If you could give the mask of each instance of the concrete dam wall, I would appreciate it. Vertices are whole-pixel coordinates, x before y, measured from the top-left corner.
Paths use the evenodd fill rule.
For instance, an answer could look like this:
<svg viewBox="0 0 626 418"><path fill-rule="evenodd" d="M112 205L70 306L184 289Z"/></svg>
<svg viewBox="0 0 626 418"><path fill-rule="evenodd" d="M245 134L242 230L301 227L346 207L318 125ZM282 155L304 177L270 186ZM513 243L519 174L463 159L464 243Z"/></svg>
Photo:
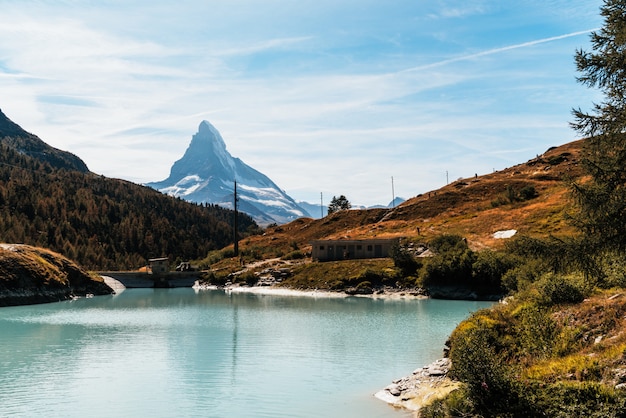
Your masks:
<svg viewBox="0 0 626 418"><path fill-rule="evenodd" d="M188 287L192 287L199 278L200 280L201 272L173 272L161 274L154 274L142 272L129 272L109 271L97 272L97 274L104 278L106 283L115 290L117 288L165 288Z"/></svg>

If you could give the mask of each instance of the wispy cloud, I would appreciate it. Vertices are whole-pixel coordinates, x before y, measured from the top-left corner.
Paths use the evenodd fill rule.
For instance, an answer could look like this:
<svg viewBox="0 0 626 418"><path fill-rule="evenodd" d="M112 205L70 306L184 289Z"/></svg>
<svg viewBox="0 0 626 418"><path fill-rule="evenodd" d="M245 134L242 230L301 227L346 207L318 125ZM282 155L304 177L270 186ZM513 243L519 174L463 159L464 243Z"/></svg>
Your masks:
<svg viewBox="0 0 626 418"><path fill-rule="evenodd" d="M315 200L319 194L345 194L357 204L387 203L390 175L396 179L398 194L408 197L442 185L448 170L451 178L488 172L517 162L573 137L567 124L570 108L590 98L590 93L576 87L571 56L596 22L589 19L601 0L554 0L548 3L506 3L490 0L459 6L457 2L401 1L384 5L375 1L350 2L272 0L271 6L242 0L236 8L228 1L185 0L174 6L168 1L154 0L147 9L141 1L86 3L80 2L13 2L0 12L0 92L0 108L22 126L53 145L77 153L95 172L140 182L160 180L167 176L172 163L182 156L201 119L209 119L223 134L230 152L266 174L297 198ZM568 7L569 14L553 14L560 7ZM551 43L550 51L535 47ZM508 22L516 22L515 37ZM540 36L547 33L565 33L557 36ZM494 48L494 40L505 46Z"/></svg>

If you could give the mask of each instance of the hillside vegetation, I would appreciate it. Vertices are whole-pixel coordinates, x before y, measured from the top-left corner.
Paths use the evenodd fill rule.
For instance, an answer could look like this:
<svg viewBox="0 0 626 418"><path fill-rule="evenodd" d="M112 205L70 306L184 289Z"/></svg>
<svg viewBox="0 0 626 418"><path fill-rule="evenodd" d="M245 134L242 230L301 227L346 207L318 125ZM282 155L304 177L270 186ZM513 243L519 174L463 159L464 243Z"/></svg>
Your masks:
<svg viewBox="0 0 626 418"><path fill-rule="evenodd" d="M240 249L245 259L250 261L301 254L306 255L310 253L312 240L327 239L402 238L405 243L424 244L440 235L459 235L466 238L471 249L476 250L486 249L499 250L504 248L506 240L493 238L496 231L516 230L518 235L541 237L557 234L571 235L576 231L567 221L570 204L567 179L578 179L583 175L579 164L582 141L576 141L557 147L553 147L530 161L494 173L458 180L439 189L413 197L393 209L341 210L321 219L302 218L287 224L268 227L262 235L249 236L240 242Z"/></svg>
<svg viewBox="0 0 626 418"><path fill-rule="evenodd" d="M0 164L0 242L23 243L49 248L61 253L85 267L94 270L136 269L146 264L148 258L165 256L175 260L179 258L187 260L203 257L211 250L222 247L232 241L234 212L216 206L193 204L164 195L152 189L121 180L107 178L89 173L53 169L46 163L21 155L9 148L0 146L3 164ZM254 230L257 226L249 216L239 214L240 233L244 235L248 229Z"/></svg>
<svg viewBox="0 0 626 418"><path fill-rule="evenodd" d="M63 254L86 268L94 270L117 270L136 269L146 264L148 259L154 257L168 257L173 261L203 258L210 251L223 247L232 241L234 212L217 206L194 204L167 196L149 188L118 179L112 179L88 172L81 160L71 154L56 150L11 122L0 111L0 242L21 243L48 248ZM254 221L246 214L239 214L239 234L243 236L258 229Z"/></svg>
<svg viewBox="0 0 626 418"><path fill-rule="evenodd" d="M45 249L25 245L3 244L0 247L0 306L6 306L60 301L69 299L76 296L97 295L103 295L112 293L111 289L106 285L101 277L89 274L73 262L58 254Z"/></svg>
<svg viewBox="0 0 626 418"><path fill-rule="evenodd" d="M292 288L364 293L392 291L446 298L498 299L522 286L525 278L519 278L517 272L527 256L522 252L536 247L532 240L547 238L553 235L574 236L577 232L568 221L571 210L568 181L581 179L580 156L583 141L575 141L549 150L524 163L494 173L458 180L439 189L411 198L394 209L339 210L321 219L301 218L288 224L270 226L260 235L249 236L239 243L241 259L233 258L232 246L211 253L198 264L214 271L208 280L216 284L232 282L250 284L267 274L268 266L275 269L287 268L291 271L278 285ZM319 239L362 239L367 238L399 238L402 246L396 249L391 259L351 260L323 263L310 263L311 241ZM493 237L497 231L517 231L513 239L500 239ZM429 257L416 257L418 250L431 249ZM275 260L268 264L262 260ZM242 269L242 260L247 266Z"/></svg>

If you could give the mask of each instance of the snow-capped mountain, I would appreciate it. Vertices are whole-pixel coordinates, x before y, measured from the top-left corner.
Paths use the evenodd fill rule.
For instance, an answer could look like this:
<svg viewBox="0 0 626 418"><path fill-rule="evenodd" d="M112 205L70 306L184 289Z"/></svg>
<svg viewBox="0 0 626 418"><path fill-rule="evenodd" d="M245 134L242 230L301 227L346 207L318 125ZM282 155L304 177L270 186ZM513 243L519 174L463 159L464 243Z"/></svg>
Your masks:
<svg viewBox="0 0 626 418"><path fill-rule="evenodd" d="M207 121L201 121L198 131L193 137L190 144L182 158L175 162L171 168L170 175L166 180L145 184L164 193L192 202L217 204L224 207L233 208L234 182L237 181L238 210L251 215L260 226L275 223L282 224L298 218L310 215L265 175L247 165L238 158L234 158L226 149L226 144L217 129Z"/></svg>

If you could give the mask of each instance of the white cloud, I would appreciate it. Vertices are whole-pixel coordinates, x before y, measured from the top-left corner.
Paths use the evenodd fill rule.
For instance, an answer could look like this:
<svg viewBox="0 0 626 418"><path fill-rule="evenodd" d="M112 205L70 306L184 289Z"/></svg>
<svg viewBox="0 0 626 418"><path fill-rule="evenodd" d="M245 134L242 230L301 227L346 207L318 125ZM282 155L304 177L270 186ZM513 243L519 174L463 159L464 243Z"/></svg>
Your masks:
<svg viewBox="0 0 626 418"><path fill-rule="evenodd" d="M375 2L293 2L277 0L261 5L254 1L240 1L241 8L224 1L205 2L186 0L176 5L156 0L148 7L137 1L94 4L45 2L14 2L4 6L0 19L0 108L11 118L52 145L77 153L97 173L143 182L166 178L172 163L182 156L201 119L208 119L221 131L230 152L273 179L282 188L317 202L319 193L348 195L355 204L388 203L391 176L397 179L397 195L409 197L443 185L447 169L451 178L488 172L518 162L574 137L567 124L571 107L587 105L593 95L574 83L573 50L586 44L588 28L598 24L588 16L599 7L582 0L570 4L571 15L553 15L549 4L505 4L490 0L459 7L457 2L401 1L392 5ZM515 29L503 24L515 20Z"/></svg>

